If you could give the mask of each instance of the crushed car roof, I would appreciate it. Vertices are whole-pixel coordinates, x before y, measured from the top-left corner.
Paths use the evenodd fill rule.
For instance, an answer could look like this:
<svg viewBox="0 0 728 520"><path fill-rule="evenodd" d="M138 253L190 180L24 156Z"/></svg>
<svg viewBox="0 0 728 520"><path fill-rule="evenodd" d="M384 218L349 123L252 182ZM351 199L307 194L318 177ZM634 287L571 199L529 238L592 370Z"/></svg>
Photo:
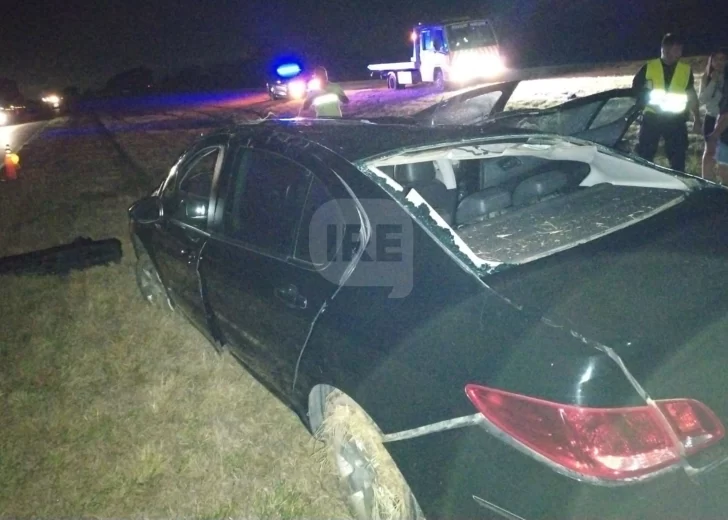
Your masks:
<svg viewBox="0 0 728 520"><path fill-rule="evenodd" d="M301 120L287 119L268 120L257 124L263 127L290 135L297 135L326 147L352 162L360 161L374 156L405 147L433 145L463 139L473 139L495 135L482 127L424 127L406 123L406 118L402 118L402 123L393 125L394 118L387 118L384 123L377 123L377 119L367 120L341 119L336 120L316 119L307 119ZM242 133L250 129L251 124L244 124L236 127L237 131Z"/></svg>

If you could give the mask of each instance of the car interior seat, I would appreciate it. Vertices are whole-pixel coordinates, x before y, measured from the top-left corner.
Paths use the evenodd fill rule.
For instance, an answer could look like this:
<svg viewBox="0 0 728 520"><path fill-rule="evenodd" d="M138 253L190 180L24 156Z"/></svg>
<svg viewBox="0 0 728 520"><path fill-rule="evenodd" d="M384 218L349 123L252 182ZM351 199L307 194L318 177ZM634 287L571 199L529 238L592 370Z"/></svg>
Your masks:
<svg viewBox="0 0 728 520"><path fill-rule="evenodd" d="M380 167L381 170L389 175L406 189L413 188L429 203L448 224L453 224L454 215L457 198L457 189L448 189L436 176L435 162L431 161Z"/></svg>
<svg viewBox="0 0 728 520"><path fill-rule="evenodd" d="M535 203L569 186L569 177L565 172L557 170L551 170L528 178L521 182L514 190L512 200L514 207L524 206Z"/></svg>

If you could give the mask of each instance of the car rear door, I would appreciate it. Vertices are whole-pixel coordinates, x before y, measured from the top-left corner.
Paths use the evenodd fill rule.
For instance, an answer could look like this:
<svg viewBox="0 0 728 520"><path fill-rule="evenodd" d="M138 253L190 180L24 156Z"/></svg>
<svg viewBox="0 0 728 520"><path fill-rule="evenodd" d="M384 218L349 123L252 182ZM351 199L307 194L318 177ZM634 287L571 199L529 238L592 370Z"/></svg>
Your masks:
<svg viewBox="0 0 728 520"><path fill-rule="evenodd" d="M303 153L292 159L293 147L257 146L247 143L236 149L234 165L222 188L225 194L219 210L221 225L211 237L203 254L200 270L206 289L207 298L217 324L232 352L268 386L284 394L290 393L294 381L296 365L312 327L325 302L338 289L337 278L329 265L312 263L312 253L319 253L330 244L310 236L310 222L325 205L335 225L341 218L334 199L344 193L343 188L334 196L330 181L313 172L320 164L304 164L295 159L306 160Z"/></svg>

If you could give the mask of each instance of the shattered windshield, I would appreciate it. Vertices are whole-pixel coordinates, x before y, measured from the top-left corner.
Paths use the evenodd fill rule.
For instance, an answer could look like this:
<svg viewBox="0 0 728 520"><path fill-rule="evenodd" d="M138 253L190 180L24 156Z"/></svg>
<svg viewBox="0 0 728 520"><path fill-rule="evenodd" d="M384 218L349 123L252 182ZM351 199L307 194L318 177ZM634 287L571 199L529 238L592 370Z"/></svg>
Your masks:
<svg viewBox="0 0 728 520"><path fill-rule="evenodd" d="M446 27L448 40L449 49L453 51L496 45L497 41L494 33L490 25L487 21L479 21L475 22L469 22L450 25Z"/></svg>

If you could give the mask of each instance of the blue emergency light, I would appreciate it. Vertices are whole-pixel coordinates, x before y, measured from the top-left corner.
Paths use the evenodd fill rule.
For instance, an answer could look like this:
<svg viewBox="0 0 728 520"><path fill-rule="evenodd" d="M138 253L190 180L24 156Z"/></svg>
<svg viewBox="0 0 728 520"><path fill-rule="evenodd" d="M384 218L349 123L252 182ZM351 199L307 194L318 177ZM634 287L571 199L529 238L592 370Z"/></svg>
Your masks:
<svg viewBox="0 0 728 520"><path fill-rule="evenodd" d="M284 78L288 78L298 75L302 70L299 64L293 63L287 63L277 67L276 72L279 76Z"/></svg>

